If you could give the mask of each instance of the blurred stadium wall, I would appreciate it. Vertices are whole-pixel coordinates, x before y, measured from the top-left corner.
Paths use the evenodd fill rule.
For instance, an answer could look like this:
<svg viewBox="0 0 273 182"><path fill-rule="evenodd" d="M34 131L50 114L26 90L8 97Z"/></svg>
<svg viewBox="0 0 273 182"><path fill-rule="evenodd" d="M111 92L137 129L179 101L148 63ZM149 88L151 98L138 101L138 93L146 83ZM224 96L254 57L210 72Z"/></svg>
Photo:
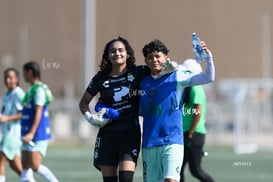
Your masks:
<svg viewBox="0 0 273 182"><path fill-rule="evenodd" d="M163 0L152 1L140 0L136 1L120 0L111 1L107 0L49 0L45 1L39 0L0 0L0 73L7 67L14 67L20 70L23 64L29 60L35 60L39 62L42 68L42 78L51 88L55 96L55 100L51 108L55 141L81 141L90 140L90 133L97 133L94 129L83 121L78 109L78 100L87 85L87 81L91 78L98 69L104 45L113 38L120 36L127 38L135 49L137 64L143 64L142 47L148 42L156 38L161 39L170 49L170 57L181 63L187 58L192 57L191 38L191 32L197 32L212 51L214 56L216 69L216 82L207 86L209 108L208 113L208 141L214 144L223 143L234 143L233 135L236 127L236 122L234 107L232 99L240 89L240 85L247 83L249 78L256 87L246 88L247 92L259 93L261 89L266 90L266 108L270 108L272 100L271 95L272 59L273 1L269 0L258 1L254 0L209 0L205 1L199 0L188 1L184 0L173 0L169 1ZM273 121L269 112L264 120L271 128ZM258 102L256 97L251 98L252 105L256 105ZM0 95L4 94L4 84L0 85ZM21 78L21 84L24 89L28 87ZM254 114L253 112L245 111L241 114ZM227 134L222 139L218 136L223 133ZM266 79L266 88L263 83L260 79ZM255 113L255 117L260 115L265 113ZM4 79L1 73L0 80ZM269 132L263 130L257 132ZM240 106L240 102L235 102Z"/></svg>

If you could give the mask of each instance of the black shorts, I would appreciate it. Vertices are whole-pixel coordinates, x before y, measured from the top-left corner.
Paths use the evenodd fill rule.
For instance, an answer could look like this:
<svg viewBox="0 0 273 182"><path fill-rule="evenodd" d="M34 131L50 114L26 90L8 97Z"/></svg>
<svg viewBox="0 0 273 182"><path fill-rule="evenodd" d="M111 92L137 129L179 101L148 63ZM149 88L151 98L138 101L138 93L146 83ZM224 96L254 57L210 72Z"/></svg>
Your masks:
<svg viewBox="0 0 273 182"><path fill-rule="evenodd" d="M121 132L99 132L97 137L96 140L94 152L94 166L98 169L100 170L100 166L106 166L117 167L120 161L133 161L136 165L140 150L141 138L141 133L140 129L136 129L132 130L133 129L130 130L125 130Z"/></svg>

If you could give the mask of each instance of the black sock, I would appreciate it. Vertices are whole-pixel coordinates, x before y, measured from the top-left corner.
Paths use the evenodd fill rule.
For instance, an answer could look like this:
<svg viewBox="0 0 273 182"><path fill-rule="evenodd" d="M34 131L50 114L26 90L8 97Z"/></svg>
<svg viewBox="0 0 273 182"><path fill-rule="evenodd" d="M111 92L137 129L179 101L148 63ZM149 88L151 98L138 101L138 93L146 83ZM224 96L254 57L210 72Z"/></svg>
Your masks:
<svg viewBox="0 0 273 182"><path fill-rule="evenodd" d="M134 171L119 171L119 182L132 182L133 181Z"/></svg>
<svg viewBox="0 0 273 182"><path fill-rule="evenodd" d="M106 176L108 177L103 177L103 182L118 182L118 177L116 176Z"/></svg>

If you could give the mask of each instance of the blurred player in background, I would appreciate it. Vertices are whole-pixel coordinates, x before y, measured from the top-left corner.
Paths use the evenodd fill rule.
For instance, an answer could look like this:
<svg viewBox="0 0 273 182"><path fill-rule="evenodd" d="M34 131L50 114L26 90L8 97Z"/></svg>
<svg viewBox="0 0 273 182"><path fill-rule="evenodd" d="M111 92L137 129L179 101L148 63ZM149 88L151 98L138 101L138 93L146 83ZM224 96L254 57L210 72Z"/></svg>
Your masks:
<svg viewBox="0 0 273 182"><path fill-rule="evenodd" d="M162 76L160 74L164 68L162 66L168 59L168 49L161 41L156 39L145 45L142 51L147 65L151 71L151 75L144 77L141 83L141 90L146 94L142 94L140 100L140 113L143 117L143 134L142 147L143 169L143 174L144 182L154 182L158 181L171 182L178 182L180 179L180 172L183 160L183 153L184 149L183 142L183 129L181 123L182 119L182 106L181 102L185 87L208 83L214 80L214 66L211 53L208 50L204 42L200 43L203 49L205 49L210 55L206 60L206 72L194 75L187 72L178 70Z"/></svg>
<svg viewBox="0 0 273 182"><path fill-rule="evenodd" d="M48 141L51 137L49 122L49 114L47 108L53 99L51 92L47 86L41 80L40 69L39 65L35 62L31 62L26 63L23 67L23 74L26 82L28 82L31 86L27 91L25 96L22 101L23 105L22 117L21 122L21 134L23 142L22 151L22 158L23 170L21 176L21 182L34 182L33 171L37 172L40 175L48 182L59 182L54 175L47 167L42 164L42 160L46 153L48 145Z"/></svg>
<svg viewBox="0 0 273 182"><path fill-rule="evenodd" d="M136 66L134 52L128 41L121 37L119 37L107 43L104 50L100 66L100 70L92 79L81 99L79 105L81 111L87 121L93 125L100 128L96 140L94 155L94 166L100 170L101 170L104 182L129 182L133 181L133 177L139 154L141 138L141 132L138 117L139 95L140 95L139 86L141 79L150 72L148 68L144 66ZM118 119L111 120L102 118L98 118L97 114L91 114L89 107L89 102L99 93L100 95L99 102L116 110L120 113Z"/></svg>
<svg viewBox="0 0 273 182"><path fill-rule="evenodd" d="M6 88L6 91L3 97L2 102L2 106L0 116L0 121L2 129L2 137L0 145L0 182L5 182L5 174L6 162L9 162L10 167L20 176L22 170L22 166L20 158L21 144L21 133L20 120L22 115L21 113L23 108L21 104L21 101L24 96L24 92L19 85L19 72L13 68L9 68L4 71L4 80Z"/></svg>
<svg viewBox="0 0 273 182"><path fill-rule="evenodd" d="M203 149L205 142L205 138L206 130L205 126L206 116L206 96L205 91L202 86L195 86L191 87L186 87L185 91L182 110L183 118L184 145L184 158L182 167L181 172L181 177L180 182L185 182L184 171L185 167L188 162L191 174L202 182L212 182L214 181L211 176L206 173L202 168L201 165L203 153ZM188 59L184 61L183 65L185 69L194 74L198 74L202 72L202 68L200 64L196 62L197 61L192 59Z"/></svg>

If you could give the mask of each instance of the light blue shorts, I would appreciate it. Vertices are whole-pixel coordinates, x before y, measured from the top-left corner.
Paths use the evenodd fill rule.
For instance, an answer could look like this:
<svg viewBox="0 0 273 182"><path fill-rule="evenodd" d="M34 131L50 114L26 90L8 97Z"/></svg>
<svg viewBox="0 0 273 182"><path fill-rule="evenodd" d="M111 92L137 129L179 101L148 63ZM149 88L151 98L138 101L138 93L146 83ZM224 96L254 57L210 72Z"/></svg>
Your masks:
<svg viewBox="0 0 273 182"><path fill-rule="evenodd" d="M172 145L167 145L148 148L143 148L142 150L143 166L143 176L144 182L155 182L164 181L164 179L174 179L178 181L180 180L180 174L181 168L183 161L184 151L184 147L183 145L175 144L170 144Z"/></svg>
<svg viewBox="0 0 273 182"><path fill-rule="evenodd" d="M14 159L16 155L20 156L21 148L22 143L20 137L13 137L6 135L8 136L3 136L0 145L0 151L2 151L9 160L13 160Z"/></svg>
<svg viewBox="0 0 273 182"><path fill-rule="evenodd" d="M48 140L43 140L39 141L33 142L33 144L25 143L22 145L22 151L34 151L32 152L37 151L39 152L43 155L41 156L46 156L47 149L48 145Z"/></svg>

